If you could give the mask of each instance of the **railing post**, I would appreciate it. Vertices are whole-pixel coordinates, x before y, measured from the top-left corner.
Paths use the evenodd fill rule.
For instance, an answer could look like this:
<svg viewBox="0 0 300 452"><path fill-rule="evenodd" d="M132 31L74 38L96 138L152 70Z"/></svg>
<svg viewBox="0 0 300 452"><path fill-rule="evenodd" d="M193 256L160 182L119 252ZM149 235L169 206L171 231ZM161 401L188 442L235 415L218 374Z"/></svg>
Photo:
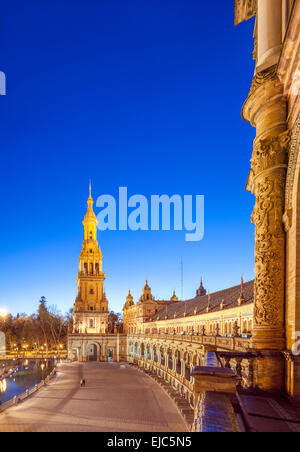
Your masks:
<svg viewBox="0 0 300 452"><path fill-rule="evenodd" d="M248 363L248 373L249 387L253 387L254 379L254 360L253 358L249 358Z"/></svg>

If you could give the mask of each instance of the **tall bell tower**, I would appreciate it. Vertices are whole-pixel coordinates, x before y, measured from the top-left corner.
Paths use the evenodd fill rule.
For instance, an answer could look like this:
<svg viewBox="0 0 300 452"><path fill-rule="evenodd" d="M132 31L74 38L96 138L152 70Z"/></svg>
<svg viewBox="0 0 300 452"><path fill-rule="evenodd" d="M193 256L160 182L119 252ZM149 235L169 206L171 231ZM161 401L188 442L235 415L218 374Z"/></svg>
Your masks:
<svg viewBox="0 0 300 452"><path fill-rule="evenodd" d="M106 275L102 271L102 253L97 240L97 229L98 221L93 209L94 202L92 196L90 183L89 191L88 208L83 222L84 230L84 237L79 262L79 270L77 280L78 294L75 301L73 317L74 321L74 326L73 333L86 334L105 334L108 330L108 303L104 291L104 282Z"/></svg>

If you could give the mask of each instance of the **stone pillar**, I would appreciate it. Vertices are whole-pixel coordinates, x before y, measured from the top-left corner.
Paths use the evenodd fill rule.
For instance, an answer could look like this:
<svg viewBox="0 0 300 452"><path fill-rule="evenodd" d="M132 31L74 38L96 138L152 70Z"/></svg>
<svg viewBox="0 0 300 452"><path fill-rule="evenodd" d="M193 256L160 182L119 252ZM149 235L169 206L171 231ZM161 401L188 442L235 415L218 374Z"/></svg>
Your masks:
<svg viewBox="0 0 300 452"><path fill-rule="evenodd" d="M260 389L273 390L282 390L284 377L284 360L279 352L285 348L284 323L285 289L285 234L283 222L287 160L290 137L286 126L287 108L286 99L283 95L283 88L277 77L276 68L272 67L258 74L254 78L250 94L243 108L244 119L250 122L256 129L256 135L251 162L251 168L247 188L255 194L256 200L252 220L255 225L255 273L253 347L262 351L261 356L265 358L257 360L256 375L256 384Z"/></svg>
<svg viewBox="0 0 300 452"><path fill-rule="evenodd" d="M158 349L157 354L158 359L157 364L161 365L162 359L162 355L160 349L159 351Z"/></svg>
<svg viewBox="0 0 300 452"><path fill-rule="evenodd" d="M257 73L277 63L278 61L281 50L282 38L282 29L283 15L282 0L258 0L257 16L258 34L258 39L257 43L258 47L257 62Z"/></svg>
<svg viewBox="0 0 300 452"><path fill-rule="evenodd" d="M177 361L175 356L173 355L172 361L173 365L172 369L174 373L175 371L176 373L177 365Z"/></svg>

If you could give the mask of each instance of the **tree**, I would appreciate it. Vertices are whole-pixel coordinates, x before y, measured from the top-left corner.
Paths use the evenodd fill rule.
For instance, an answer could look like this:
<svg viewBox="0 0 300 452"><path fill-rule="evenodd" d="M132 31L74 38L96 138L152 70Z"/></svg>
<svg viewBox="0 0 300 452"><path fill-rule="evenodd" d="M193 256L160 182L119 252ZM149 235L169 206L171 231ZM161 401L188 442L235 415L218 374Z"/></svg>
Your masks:
<svg viewBox="0 0 300 452"><path fill-rule="evenodd" d="M45 343L48 349L49 337L50 337L49 330L49 314L47 308L47 299L43 296L42 296L39 302L38 317L39 322L43 335Z"/></svg>
<svg viewBox="0 0 300 452"><path fill-rule="evenodd" d="M48 311L48 316L47 318L48 324L50 328L51 333L53 342L57 349L59 349L60 344L63 331L66 321L65 319L58 310L56 306L51 306Z"/></svg>

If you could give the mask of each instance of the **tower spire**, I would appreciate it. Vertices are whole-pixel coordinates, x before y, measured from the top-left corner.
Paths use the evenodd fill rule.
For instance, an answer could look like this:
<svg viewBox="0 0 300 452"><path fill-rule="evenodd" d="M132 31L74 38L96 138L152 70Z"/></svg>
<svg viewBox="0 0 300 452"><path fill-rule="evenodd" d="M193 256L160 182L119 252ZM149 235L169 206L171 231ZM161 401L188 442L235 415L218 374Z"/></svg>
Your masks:
<svg viewBox="0 0 300 452"><path fill-rule="evenodd" d="M92 183L90 179L89 186L89 197L87 203L90 210L93 208L94 201L92 197Z"/></svg>

